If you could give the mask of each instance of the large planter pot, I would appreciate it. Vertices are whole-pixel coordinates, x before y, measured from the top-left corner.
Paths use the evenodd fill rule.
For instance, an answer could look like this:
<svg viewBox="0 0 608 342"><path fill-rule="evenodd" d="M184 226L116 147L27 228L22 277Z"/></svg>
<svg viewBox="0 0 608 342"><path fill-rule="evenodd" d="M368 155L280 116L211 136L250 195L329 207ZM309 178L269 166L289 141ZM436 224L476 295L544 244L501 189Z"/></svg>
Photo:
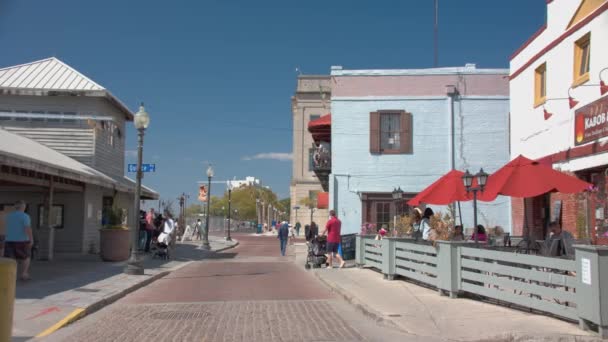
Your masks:
<svg viewBox="0 0 608 342"><path fill-rule="evenodd" d="M100 255L103 261L123 261L129 259L130 247L130 230L121 227L117 228L105 228L100 230Z"/></svg>

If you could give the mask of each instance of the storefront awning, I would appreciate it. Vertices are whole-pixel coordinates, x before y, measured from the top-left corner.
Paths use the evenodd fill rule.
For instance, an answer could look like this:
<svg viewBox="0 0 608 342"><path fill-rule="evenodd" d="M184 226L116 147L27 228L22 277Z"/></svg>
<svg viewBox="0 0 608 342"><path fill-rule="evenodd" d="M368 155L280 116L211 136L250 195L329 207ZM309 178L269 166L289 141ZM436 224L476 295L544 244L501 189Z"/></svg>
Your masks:
<svg viewBox="0 0 608 342"><path fill-rule="evenodd" d="M78 181L85 183L109 187L114 187L117 182L110 177L94 169L48 147L26 137L0 129L0 162L6 165L31 170Z"/></svg>
<svg viewBox="0 0 608 342"><path fill-rule="evenodd" d="M326 114L328 115L323 116L318 119L309 122L308 127L309 132L313 135L313 140L317 141L321 141L330 142L331 140L331 114Z"/></svg>
<svg viewBox="0 0 608 342"><path fill-rule="evenodd" d="M319 192L317 195L317 208L320 209L327 209L329 206L329 193L327 192Z"/></svg>

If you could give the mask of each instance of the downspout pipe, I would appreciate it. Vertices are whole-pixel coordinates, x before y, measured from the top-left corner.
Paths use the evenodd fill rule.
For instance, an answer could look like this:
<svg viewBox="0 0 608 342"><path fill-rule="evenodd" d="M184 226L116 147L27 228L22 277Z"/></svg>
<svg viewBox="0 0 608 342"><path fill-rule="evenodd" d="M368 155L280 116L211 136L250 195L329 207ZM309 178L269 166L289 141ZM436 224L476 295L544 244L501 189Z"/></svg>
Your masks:
<svg viewBox="0 0 608 342"><path fill-rule="evenodd" d="M455 161L455 119L454 106L455 98L458 94L457 88L453 85L446 85L446 94L449 100L450 127L450 143L451 165L451 170L454 170L456 168ZM462 217L460 201L458 201L458 211L460 223L461 227L463 225L462 221Z"/></svg>

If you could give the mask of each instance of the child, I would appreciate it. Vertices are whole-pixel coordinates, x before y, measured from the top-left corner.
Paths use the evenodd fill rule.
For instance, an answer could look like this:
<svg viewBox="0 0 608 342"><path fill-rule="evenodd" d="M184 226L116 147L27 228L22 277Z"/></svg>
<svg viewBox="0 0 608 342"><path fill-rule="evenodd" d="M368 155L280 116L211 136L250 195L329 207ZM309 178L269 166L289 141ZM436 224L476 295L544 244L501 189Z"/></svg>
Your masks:
<svg viewBox="0 0 608 342"><path fill-rule="evenodd" d="M295 242L295 229L290 223L289 226L289 241L290 245L293 245Z"/></svg>

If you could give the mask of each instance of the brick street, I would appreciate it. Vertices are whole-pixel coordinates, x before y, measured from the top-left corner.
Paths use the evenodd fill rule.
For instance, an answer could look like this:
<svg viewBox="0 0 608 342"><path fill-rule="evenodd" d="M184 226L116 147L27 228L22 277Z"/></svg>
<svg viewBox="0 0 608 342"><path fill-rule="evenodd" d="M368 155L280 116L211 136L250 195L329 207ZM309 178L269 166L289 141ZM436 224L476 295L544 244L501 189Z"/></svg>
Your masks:
<svg viewBox="0 0 608 342"><path fill-rule="evenodd" d="M193 263L131 294L114 304L48 337L45 341L264 341L415 341L422 339L378 324L363 315L334 295L316 279L294 263L293 247L288 257L280 257L277 238L236 235L241 244L237 248L216 254L214 258Z"/></svg>

